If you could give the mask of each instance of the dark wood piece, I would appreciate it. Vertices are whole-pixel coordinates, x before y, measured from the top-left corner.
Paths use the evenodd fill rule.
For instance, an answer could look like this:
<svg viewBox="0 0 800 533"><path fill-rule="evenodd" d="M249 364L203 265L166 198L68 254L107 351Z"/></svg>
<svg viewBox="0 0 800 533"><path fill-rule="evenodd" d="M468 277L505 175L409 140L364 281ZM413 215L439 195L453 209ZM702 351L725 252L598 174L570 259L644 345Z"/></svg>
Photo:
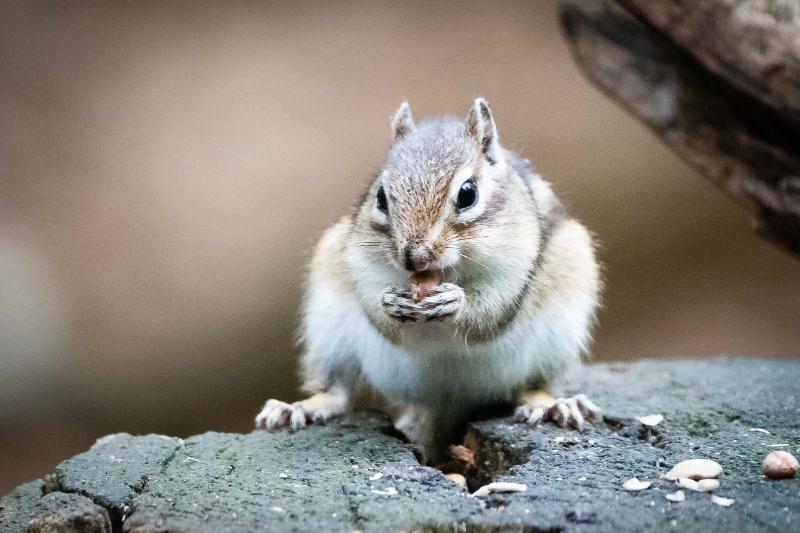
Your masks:
<svg viewBox="0 0 800 533"><path fill-rule="evenodd" d="M792 0L611 0L589 6L564 5L561 10L561 23L577 63L591 81L649 126L666 144L749 212L759 233L800 256L800 3Z"/></svg>

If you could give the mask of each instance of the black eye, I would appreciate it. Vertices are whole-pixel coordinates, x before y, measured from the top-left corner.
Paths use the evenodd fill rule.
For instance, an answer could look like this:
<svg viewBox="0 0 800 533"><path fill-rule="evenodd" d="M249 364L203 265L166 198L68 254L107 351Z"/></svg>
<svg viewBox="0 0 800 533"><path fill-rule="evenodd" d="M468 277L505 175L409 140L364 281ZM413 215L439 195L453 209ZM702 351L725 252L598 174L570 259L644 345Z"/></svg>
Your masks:
<svg viewBox="0 0 800 533"><path fill-rule="evenodd" d="M383 186L380 186L377 195L377 206L381 211L388 212L388 205L386 195Z"/></svg>
<svg viewBox="0 0 800 533"><path fill-rule="evenodd" d="M462 184L457 197L457 207L459 211L465 210L475 205L478 198L478 190L474 178L470 178Z"/></svg>

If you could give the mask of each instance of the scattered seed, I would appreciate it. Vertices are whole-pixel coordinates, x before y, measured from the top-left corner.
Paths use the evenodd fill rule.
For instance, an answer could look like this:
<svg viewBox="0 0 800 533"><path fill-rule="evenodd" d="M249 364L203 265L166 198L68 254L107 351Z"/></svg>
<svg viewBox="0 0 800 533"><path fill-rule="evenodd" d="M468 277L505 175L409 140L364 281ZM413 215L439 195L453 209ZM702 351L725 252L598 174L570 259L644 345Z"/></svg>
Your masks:
<svg viewBox="0 0 800 533"><path fill-rule="evenodd" d="M286 473L282 472L280 474L279 472L279 477L283 479L289 478L288 477L288 475Z"/></svg>
<svg viewBox="0 0 800 533"><path fill-rule="evenodd" d="M466 477L461 474L455 473L446 474L446 478L455 483L464 487L468 486L467 485Z"/></svg>
<svg viewBox="0 0 800 533"><path fill-rule="evenodd" d="M370 482L371 481L375 481L383 477L383 474L379 472L380 473L376 473L369 477Z"/></svg>
<svg viewBox="0 0 800 533"><path fill-rule="evenodd" d="M769 435L770 433L769 431L761 428L752 428L748 431L753 432L757 432L767 434Z"/></svg>
<svg viewBox="0 0 800 533"><path fill-rule="evenodd" d="M566 438L563 436L558 436L553 439L555 443L561 443L565 442Z"/></svg>
<svg viewBox="0 0 800 533"><path fill-rule="evenodd" d="M714 461L707 459L690 459L677 464L665 475L665 479L673 481L682 478L688 478L696 480L711 478L716 478L722 473L722 468L720 464Z"/></svg>
<svg viewBox="0 0 800 533"><path fill-rule="evenodd" d="M527 485L518 483L506 482L493 482L481 487L472 494L472 496L484 496L494 492L500 493L509 492L522 492L527 491Z"/></svg>
<svg viewBox="0 0 800 533"><path fill-rule="evenodd" d="M665 495L666 499L672 502L683 502L685 499L685 493L681 490L677 490L676 492L668 494Z"/></svg>
<svg viewBox="0 0 800 533"><path fill-rule="evenodd" d="M726 498L711 494L711 500L714 504L719 505L724 507L728 507L732 505L735 501L734 499Z"/></svg>
<svg viewBox="0 0 800 533"><path fill-rule="evenodd" d="M663 415L659 414L654 414L638 417L636 417L638 421L644 425L649 427L653 427L661 423L664 419Z"/></svg>
<svg viewBox="0 0 800 533"><path fill-rule="evenodd" d="M712 492L719 488L720 484L718 480L714 479L702 479L697 482L698 488L697 490L701 492Z"/></svg>
<svg viewBox="0 0 800 533"><path fill-rule="evenodd" d="M274 506L270 508L270 510L276 513L283 513L287 512L282 508L278 506Z"/></svg>
<svg viewBox="0 0 800 533"><path fill-rule="evenodd" d="M652 484L652 482L642 481L636 478L632 478L623 483L623 489L627 491L640 491L648 489Z"/></svg>
<svg viewBox="0 0 800 533"><path fill-rule="evenodd" d="M436 287L442 283L444 275L443 270L428 270L421 272L417 272L411 275L409 282L412 286L414 300L418 302L423 299L431 295Z"/></svg>
<svg viewBox="0 0 800 533"><path fill-rule="evenodd" d="M454 459L463 463L467 469L474 468L476 464L474 452L465 446L461 445L454 445L449 447L449 451L451 455Z"/></svg>
<svg viewBox="0 0 800 533"><path fill-rule="evenodd" d="M678 486L694 491L699 491L699 484L697 481L687 478L679 478L677 482Z"/></svg>
<svg viewBox="0 0 800 533"><path fill-rule="evenodd" d="M790 453L783 451L771 451L764 459L762 463L762 471L768 478L775 479L789 479L795 477L800 466L797 459Z"/></svg>
<svg viewBox="0 0 800 533"><path fill-rule="evenodd" d="M375 489L371 490L371 493L378 495L391 496L398 494L397 490L393 487L388 487L387 489L383 490L379 490Z"/></svg>

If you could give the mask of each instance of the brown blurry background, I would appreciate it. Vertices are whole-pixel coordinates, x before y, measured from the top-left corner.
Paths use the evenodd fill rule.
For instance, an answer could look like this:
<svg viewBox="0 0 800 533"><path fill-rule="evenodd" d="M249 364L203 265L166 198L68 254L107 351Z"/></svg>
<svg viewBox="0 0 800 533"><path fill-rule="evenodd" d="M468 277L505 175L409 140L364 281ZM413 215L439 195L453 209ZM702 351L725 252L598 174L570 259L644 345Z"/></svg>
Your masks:
<svg viewBox="0 0 800 533"><path fill-rule="evenodd" d="M491 101L504 143L527 154L601 240L607 287L594 350L596 360L719 355L800 356L800 270L798 262L752 234L742 213L660 144L639 124L590 86L575 68L557 28L555 1L427 3L153 3L19 2L0 3L0 494L23 481L43 475L59 461L88 447L99 436L111 432L190 434L207 430L246 431L266 397L297 398L294 368L299 350L292 344L304 263L319 233L352 205L388 150L389 118L402 99L410 99L416 118L437 114L465 114L471 98L481 94Z"/></svg>

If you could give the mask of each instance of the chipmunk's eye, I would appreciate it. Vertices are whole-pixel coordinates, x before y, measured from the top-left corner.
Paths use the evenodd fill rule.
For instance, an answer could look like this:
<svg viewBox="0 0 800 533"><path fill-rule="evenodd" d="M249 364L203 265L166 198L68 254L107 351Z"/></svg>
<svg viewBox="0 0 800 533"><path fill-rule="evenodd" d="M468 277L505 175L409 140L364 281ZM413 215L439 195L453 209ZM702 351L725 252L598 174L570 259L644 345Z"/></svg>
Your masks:
<svg viewBox="0 0 800 533"><path fill-rule="evenodd" d="M386 196L385 191L383 186L380 186L377 195L377 206L381 211L388 212L388 205Z"/></svg>
<svg viewBox="0 0 800 533"><path fill-rule="evenodd" d="M478 197L478 190L474 178L470 178L461 185L457 198L457 210L462 211L468 209L476 204Z"/></svg>

